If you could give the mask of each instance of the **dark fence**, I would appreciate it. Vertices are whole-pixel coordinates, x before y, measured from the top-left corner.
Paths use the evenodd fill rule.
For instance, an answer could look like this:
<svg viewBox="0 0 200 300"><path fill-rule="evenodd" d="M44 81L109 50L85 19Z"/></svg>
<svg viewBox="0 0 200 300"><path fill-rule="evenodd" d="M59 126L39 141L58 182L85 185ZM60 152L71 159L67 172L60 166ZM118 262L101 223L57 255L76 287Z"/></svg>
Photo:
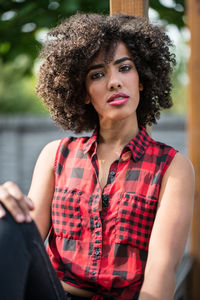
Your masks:
<svg viewBox="0 0 200 300"><path fill-rule="evenodd" d="M19 116L15 117L11 116L0 116L0 183L9 180L11 180L17 183L26 194L27 192L31 181L33 169L38 156L42 148L50 141L74 134L69 131L64 131L58 128L49 118L39 117ZM152 134L153 138L171 145L183 153L187 152L186 145L185 121L183 117L171 116L163 116L158 125L154 126L152 130Z"/></svg>

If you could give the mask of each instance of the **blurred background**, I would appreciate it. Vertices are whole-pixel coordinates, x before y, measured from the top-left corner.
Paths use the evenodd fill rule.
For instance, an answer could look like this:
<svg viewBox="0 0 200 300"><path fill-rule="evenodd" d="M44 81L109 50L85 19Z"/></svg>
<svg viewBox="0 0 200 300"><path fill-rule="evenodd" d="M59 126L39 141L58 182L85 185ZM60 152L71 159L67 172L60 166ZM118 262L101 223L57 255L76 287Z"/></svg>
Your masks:
<svg viewBox="0 0 200 300"><path fill-rule="evenodd" d="M54 27L67 17L79 11L84 12L93 12L109 14L109 0L42 0L38 1L30 0L0 0L0 184L7 180L12 180L20 186L24 193L28 192L34 166L39 153L45 144L55 139L74 134L68 131L62 131L51 121L47 111L35 94L35 87L37 79L37 74L41 61L37 58L42 45L50 28ZM187 27L186 9L184 0L149 0L149 19L153 22L164 26L167 32L174 43L173 51L177 59L177 64L172 77L173 89L172 96L174 104L173 108L161 114L161 118L157 125L153 126L152 131L153 138L171 145L188 156L187 133L186 129L188 110L188 82L187 67L190 54L189 42L190 38L190 33ZM193 259L189 258L185 255L177 275L177 286L174 300L200 300L199 287L200 261L199 255L200 243L197 239L200 235L200 224L196 221L195 232L199 233L193 237ZM192 298L188 296L186 291L191 289L192 284L187 284L186 278L190 271L194 257L196 269L194 273L195 292ZM195 220L199 220L198 209L196 209L197 214ZM186 254L189 248L186 247Z"/></svg>
<svg viewBox="0 0 200 300"><path fill-rule="evenodd" d="M65 18L78 11L85 12L93 12L109 14L109 0L42 0L38 1L24 0L0 0L0 7L0 128L0 184L6 180L13 180L21 186L22 190L26 193L30 184L32 171L37 157L42 147L50 141L71 134L56 127L50 119L47 111L35 94L35 88L40 61L37 57L49 29L55 26ZM188 83L187 64L190 50L188 45L190 34L186 26L184 0L150 0L149 18L155 23L163 25L176 46L172 50L177 56L177 65L172 76L172 80L174 87L172 95L174 104L173 108L163 114L158 125L154 126L152 132L153 137L173 146L183 153L187 153L185 126L187 107L187 87Z"/></svg>

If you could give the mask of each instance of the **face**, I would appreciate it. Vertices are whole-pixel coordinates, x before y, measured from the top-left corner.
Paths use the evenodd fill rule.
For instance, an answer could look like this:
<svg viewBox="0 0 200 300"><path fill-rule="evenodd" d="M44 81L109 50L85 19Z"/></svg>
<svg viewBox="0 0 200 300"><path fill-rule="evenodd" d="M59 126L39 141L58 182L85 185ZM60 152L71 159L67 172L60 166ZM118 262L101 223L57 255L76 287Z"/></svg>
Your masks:
<svg viewBox="0 0 200 300"><path fill-rule="evenodd" d="M104 62L105 58L101 52L90 66L86 79L86 88L88 96L86 100L87 104L91 102L98 114L100 122L118 121L124 119L131 119L137 122L136 110L139 103L140 94L140 90L142 90L142 86L139 82L139 76L130 54L124 43L120 42L116 48L113 60L107 64Z"/></svg>

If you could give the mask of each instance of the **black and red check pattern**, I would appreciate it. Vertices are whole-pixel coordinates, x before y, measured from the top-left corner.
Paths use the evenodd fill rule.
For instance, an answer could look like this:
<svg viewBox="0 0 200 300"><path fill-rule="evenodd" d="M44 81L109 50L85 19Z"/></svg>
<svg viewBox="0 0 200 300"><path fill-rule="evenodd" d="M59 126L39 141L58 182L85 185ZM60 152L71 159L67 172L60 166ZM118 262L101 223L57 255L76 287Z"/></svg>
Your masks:
<svg viewBox="0 0 200 300"><path fill-rule="evenodd" d="M91 137L67 138L62 139L56 155L55 170L55 180L56 186L52 206L52 224L47 251L59 278L72 285L94 291L103 295L110 294L114 298L130 300L137 298L142 284L147 256L149 240L154 221L162 178L177 151L171 147L155 141L149 137L145 129L141 128L137 136L132 139L124 148L118 160L114 161L110 168L107 183L102 192L98 179L98 163L96 151L97 147L97 131ZM102 215L99 214L99 202L102 197L103 206Z"/></svg>

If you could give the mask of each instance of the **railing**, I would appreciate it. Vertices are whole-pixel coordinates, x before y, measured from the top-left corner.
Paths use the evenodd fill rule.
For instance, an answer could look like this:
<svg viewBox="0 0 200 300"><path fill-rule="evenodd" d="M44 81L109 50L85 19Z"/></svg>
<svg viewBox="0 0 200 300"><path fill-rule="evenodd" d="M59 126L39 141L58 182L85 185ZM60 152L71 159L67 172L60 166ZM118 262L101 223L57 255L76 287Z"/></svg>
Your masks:
<svg viewBox="0 0 200 300"><path fill-rule="evenodd" d="M55 126L53 122L49 118L43 117L17 116L19 117L7 116L0 116L0 183L1 183L7 180L11 180L17 183L26 194L30 185L33 169L37 158L44 145L55 139L59 139L65 136L74 135L69 131L65 132ZM182 152L186 154L186 149L184 123L185 125L184 118L170 116L162 118L158 125L154 126L152 130L152 135L154 138L173 146Z"/></svg>
<svg viewBox="0 0 200 300"><path fill-rule="evenodd" d="M174 300L190 300L188 297L188 281L191 270L193 263L193 259L190 255L186 254L185 254L183 258L177 273L176 282L176 288L175 293Z"/></svg>

